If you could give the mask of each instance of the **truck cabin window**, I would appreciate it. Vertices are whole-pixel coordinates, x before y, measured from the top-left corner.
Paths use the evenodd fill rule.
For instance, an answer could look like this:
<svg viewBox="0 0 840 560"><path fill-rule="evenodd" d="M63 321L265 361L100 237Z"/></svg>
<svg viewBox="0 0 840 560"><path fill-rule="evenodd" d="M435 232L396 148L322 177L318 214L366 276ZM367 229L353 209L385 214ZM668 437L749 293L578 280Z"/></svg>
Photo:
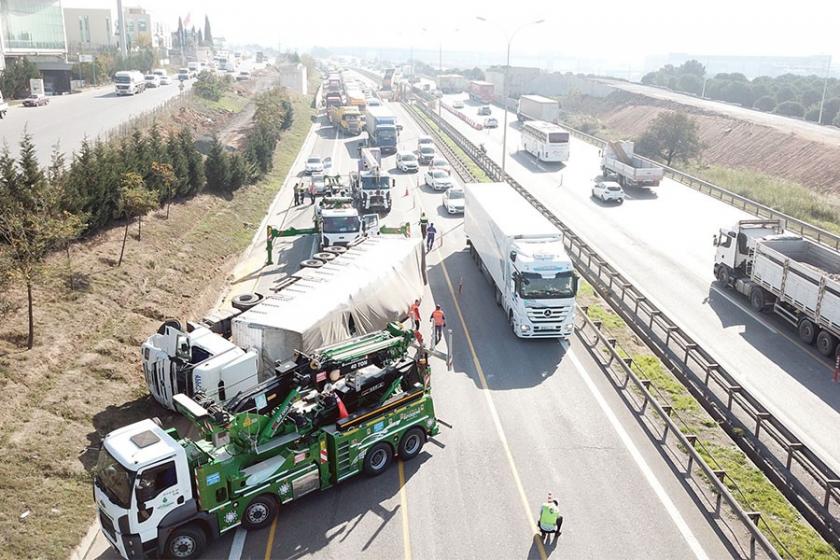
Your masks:
<svg viewBox="0 0 840 560"><path fill-rule="evenodd" d="M148 469L140 474L137 486L137 493L138 503L142 508L142 503L153 499L165 490L175 485L177 481L175 463L171 461L162 465Z"/></svg>
<svg viewBox="0 0 840 560"><path fill-rule="evenodd" d="M568 298L575 296L577 286L577 282L572 271L567 272L558 273L552 278L545 278L536 273L524 272L518 274L517 279L518 286L517 291L522 298L529 299Z"/></svg>

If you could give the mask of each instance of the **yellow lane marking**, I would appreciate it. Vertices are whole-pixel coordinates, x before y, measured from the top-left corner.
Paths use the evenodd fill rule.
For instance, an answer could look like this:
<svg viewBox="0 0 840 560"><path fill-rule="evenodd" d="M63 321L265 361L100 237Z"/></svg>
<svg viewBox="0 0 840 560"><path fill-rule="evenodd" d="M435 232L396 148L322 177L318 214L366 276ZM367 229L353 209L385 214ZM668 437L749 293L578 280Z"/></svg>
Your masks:
<svg viewBox="0 0 840 560"><path fill-rule="evenodd" d="M412 556L410 542L410 538L408 514L407 495L405 487L405 477L404 464L402 460L398 460L398 464L400 495L400 505L402 521L404 557L405 560L411 560Z"/></svg>
<svg viewBox="0 0 840 560"><path fill-rule="evenodd" d="M267 540L265 553L264 556L264 560L271 560L271 554L276 531L277 523L278 516L275 516L270 528L269 535Z"/></svg>

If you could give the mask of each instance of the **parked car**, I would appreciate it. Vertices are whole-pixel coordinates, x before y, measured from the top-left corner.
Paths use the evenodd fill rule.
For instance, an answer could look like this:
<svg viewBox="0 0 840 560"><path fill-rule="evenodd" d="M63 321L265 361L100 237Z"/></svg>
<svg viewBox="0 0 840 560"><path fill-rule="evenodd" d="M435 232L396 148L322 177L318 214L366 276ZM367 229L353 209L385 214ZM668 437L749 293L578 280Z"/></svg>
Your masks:
<svg viewBox="0 0 840 560"><path fill-rule="evenodd" d="M417 151L416 154L420 163L425 165L429 164L435 159L436 153L434 146L426 144L421 146Z"/></svg>
<svg viewBox="0 0 840 560"><path fill-rule="evenodd" d="M160 86L160 77L155 74L147 74L144 78L147 88L156 88Z"/></svg>
<svg viewBox="0 0 840 560"><path fill-rule="evenodd" d="M33 107L46 105L49 103L49 99L44 94L41 93L37 94L33 94L23 100L23 105L27 107Z"/></svg>
<svg viewBox="0 0 840 560"><path fill-rule="evenodd" d="M597 183L592 189L592 198L599 198L604 202L611 201L615 201L619 204L623 203L625 196L625 194L622 188L617 182L611 181L602 181Z"/></svg>
<svg viewBox="0 0 840 560"><path fill-rule="evenodd" d="M463 189L459 187L451 187L443 194L443 206L449 214L460 214L464 213L465 194Z"/></svg>
<svg viewBox="0 0 840 560"><path fill-rule="evenodd" d="M494 117L489 117L485 119L484 123L484 127L487 128L494 128L498 127L498 120Z"/></svg>
<svg viewBox="0 0 840 560"><path fill-rule="evenodd" d="M438 169L448 172L446 173L451 173L451 168L447 160L440 156L436 156L429 165L429 169Z"/></svg>
<svg viewBox="0 0 840 560"><path fill-rule="evenodd" d="M425 183L433 189L437 191L444 191L455 185L455 184L451 176L446 172L439 169L431 169L426 172L425 177Z"/></svg>
<svg viewBox="0 0 840 560"><path fill-rule="evenodd" d="M396 164L398 169L403 172L417 172L419 168L419 165L417 157L413 152L398 152L396 155Z"/></svg>
<svg viewBox="0 0 840 560"><path fill-rule="evenodd" d="M462 109L464 108L464 104L463 100L457 99L452 103L453 108L458 109Z"/></svg>
<svg viewBox="0 0 840 560"><path fill-rule="evenodd" d="M492 114L490 106L486 105L482 105L484 106L479 107L476 113L480 116L488 116Z"/></svg>

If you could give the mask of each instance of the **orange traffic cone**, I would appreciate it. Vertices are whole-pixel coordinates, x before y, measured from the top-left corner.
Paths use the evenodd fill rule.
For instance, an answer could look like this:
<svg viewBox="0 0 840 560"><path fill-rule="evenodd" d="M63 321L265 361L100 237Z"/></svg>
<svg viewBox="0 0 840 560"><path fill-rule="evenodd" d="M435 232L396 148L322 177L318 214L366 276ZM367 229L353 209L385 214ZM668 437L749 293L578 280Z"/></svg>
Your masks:
<svg viewBox="0 0 840 560"><path fill-rule="evenodd" d="M336 400L339 413L339 419L348 418L349 414L344 404L338 395L335 395Z"/></svg>

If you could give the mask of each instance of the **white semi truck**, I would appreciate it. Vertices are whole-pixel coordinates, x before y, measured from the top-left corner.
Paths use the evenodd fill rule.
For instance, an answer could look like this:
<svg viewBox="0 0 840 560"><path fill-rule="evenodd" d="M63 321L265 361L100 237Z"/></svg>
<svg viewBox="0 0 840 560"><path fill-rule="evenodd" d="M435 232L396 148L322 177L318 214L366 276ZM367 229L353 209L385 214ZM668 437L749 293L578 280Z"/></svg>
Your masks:
<svg viewBox="0 0 840 560"><path fill-rule="evenodd" d="M567 338L573 333L576 295L578 279L563 244L562 233L507 183L466 184L464 228L472 256L489 277L494 286L496 301L503 308L516 336L523 338Z"/></svg>
<svg viewBox="0 0 840 560"><path fill-rule="evenodd" d="M141 352L144 373L150 393L163 406L174 410L174 395L181 393L191 396L201 392L218 403L223 403L253 386L273 372L275 364L291 358L296 350L305 352L361 334L384 329L389 322L406 318L409 303L422 296L425 282L425 256L420 239L391 236L363 238L343 251L315 254L317 258L304 261L305 266L276 285L274 294L264 298L254 295L234 298L234 305L239 311L207 319L201 323L187 323L185 330L177 321L168 321L143 343Z"/></svg>
<svg viewBox="0 0 840 560"><path fill-rule="evenodd" d="M657 187L664 176L664 171L662 167L642 159L634 153L634 142L630 141L607 142L601 152L601 166L602 174L606 179L612 174L617 175L617 182L624 187Z"/></svg>
<svg viewBox="0 0 840 560"><path fill-rule="evenodd" d="M752 308L757 311L773 311L797 329L800 340L806 344L814 344L821 354L833 358L838 355L838 341L840 337L840 254L803 237L785 232L781 220L740 220L734 227L721 229L714 239L716 253L713 271L717 279L726 286L730 286L749 299Z"/></svg>
<svg viewBox="0 0 840 560"><path fill-rule="evenodd" d="M538 95L522 95L519 99L517 111L517 117L520 122L531 120L543 121L551 123L557 123L559 118L560 105L558 101Z"/></svg>

